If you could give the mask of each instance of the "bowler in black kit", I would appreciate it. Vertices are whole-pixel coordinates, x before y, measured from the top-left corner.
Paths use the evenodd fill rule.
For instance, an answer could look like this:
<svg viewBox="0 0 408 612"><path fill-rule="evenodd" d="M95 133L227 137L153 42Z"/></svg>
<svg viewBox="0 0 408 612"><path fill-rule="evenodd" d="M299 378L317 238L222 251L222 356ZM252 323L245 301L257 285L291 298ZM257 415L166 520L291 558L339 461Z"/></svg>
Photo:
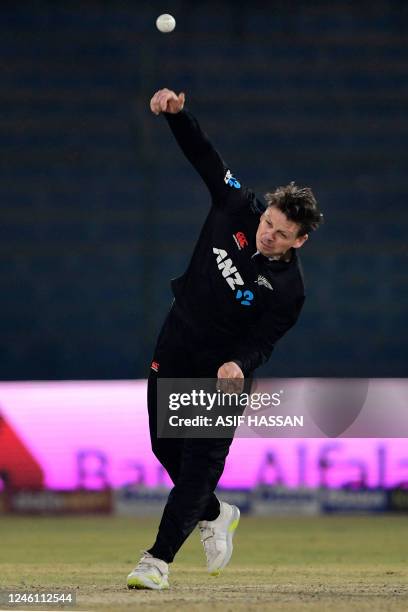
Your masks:
<svg viewBox="0 0 408 612"><path fill-rule="evenodd" d="M276 342L296 323L304 303L305 295L302 271L297 252L323 220L310 187L301 188L292 183L265 195L265 202L259 200L251 189L242 184L216 151L192 114L184 109L185 95L161 88L151 99L150 108L155 115L163 114L180 148L204 181L211 195L211 207L202 229L186 273L172 281L174 302L160 332L152 361L148 384L148 407L152 450L175 484L165 506L155 543L143 555L139 563L128 577L128 588L168 589L168 566L188 536L198 524L207 559L207 569L212 574L218 574L229 562L232 552L232 537L239 520L239 508L218 500L214 491L223 471L232 438L195 438L171 439L157 437L157 378L194 378L249 379L256 369L268 360Z"/></svg>

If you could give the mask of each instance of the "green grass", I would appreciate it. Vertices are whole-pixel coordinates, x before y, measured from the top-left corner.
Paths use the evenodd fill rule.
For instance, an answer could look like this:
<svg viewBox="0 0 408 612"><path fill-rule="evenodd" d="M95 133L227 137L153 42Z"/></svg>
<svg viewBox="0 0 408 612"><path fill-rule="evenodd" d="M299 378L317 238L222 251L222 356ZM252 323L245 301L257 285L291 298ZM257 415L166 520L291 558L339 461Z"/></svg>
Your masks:
<svg viewBox="0 0 408 612"><path fill-rule="evenodd" d="M140 556L140 550L153 544L158 519L89 517L83 518L0 518L0 589L75 589L77 596L77 609L120 610L157 610L164 605L167 610L226 610L323 611L408 610L408 518L388 515L384 516L289 518L242 518L234 541L235 548L232 562L219 578L209 577L205 570L204 556L197 532L193 533L180 552L171 568L171 590L166 592L127 591L124 585L127 574Z"/></svg>

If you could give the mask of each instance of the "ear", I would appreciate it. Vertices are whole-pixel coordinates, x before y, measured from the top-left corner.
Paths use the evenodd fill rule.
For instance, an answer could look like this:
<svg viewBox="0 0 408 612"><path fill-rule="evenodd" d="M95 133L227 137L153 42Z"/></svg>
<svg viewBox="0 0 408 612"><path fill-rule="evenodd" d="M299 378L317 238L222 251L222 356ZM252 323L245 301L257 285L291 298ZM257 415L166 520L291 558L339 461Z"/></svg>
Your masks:
<svg viewBox="0 0 408 612"><path fill-rule="evenodd" d="M305 234L305 235L297 237L293 245L293 248L299 248L307 241L309 237L308 234Z"/></svg>

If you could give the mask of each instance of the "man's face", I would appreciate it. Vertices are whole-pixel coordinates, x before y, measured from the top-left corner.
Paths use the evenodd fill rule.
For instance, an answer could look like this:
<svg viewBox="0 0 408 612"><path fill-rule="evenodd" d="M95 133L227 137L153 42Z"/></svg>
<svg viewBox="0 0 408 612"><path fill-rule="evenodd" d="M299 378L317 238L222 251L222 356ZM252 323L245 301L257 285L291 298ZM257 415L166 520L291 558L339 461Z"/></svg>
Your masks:
<svg viewBox="0 0 408 612"><path fill-rule="evenodd" d="M299 224L289 220L284 213L274 206L269 206L261 217L256 236L256 246L258 251L263 255L267 257L282 256L291 248L300 248L308 238L308 235L298 236Z"/></svg>

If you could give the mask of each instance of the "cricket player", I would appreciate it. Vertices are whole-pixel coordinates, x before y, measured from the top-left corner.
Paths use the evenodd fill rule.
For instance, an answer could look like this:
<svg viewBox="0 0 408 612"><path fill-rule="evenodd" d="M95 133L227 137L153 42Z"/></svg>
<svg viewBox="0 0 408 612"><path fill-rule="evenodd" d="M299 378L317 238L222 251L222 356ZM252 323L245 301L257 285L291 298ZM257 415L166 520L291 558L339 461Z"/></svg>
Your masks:
<svg viewBox="0 0 408 612"><path fill-rule="evenodd" d="M212 203L186 272L172 282L174 302L160 332L152 361L148 384L148 407L152 450L166 470L174 483L162 516L156 540L127 578L128 588L168 589L169 565L188 536L198 525L207 560L207 570L215 575L226 566L232 555L232 538L239 521L239 509L217 499L214 491L223 471L232 438L212 439L171 439L157 437L157 381L160 377L181 378L248 379L259 366L268 360L275 344L297 321L305 299L302 273L297 253L322 220L315 198L310 188L300 188L293 183L265 195L265 204L235 176L216 151L192 114L184 109L185 95L163 88L153 95L149 107L155 115L163 115L183 153L196 169L208 188Z"/></svg>

